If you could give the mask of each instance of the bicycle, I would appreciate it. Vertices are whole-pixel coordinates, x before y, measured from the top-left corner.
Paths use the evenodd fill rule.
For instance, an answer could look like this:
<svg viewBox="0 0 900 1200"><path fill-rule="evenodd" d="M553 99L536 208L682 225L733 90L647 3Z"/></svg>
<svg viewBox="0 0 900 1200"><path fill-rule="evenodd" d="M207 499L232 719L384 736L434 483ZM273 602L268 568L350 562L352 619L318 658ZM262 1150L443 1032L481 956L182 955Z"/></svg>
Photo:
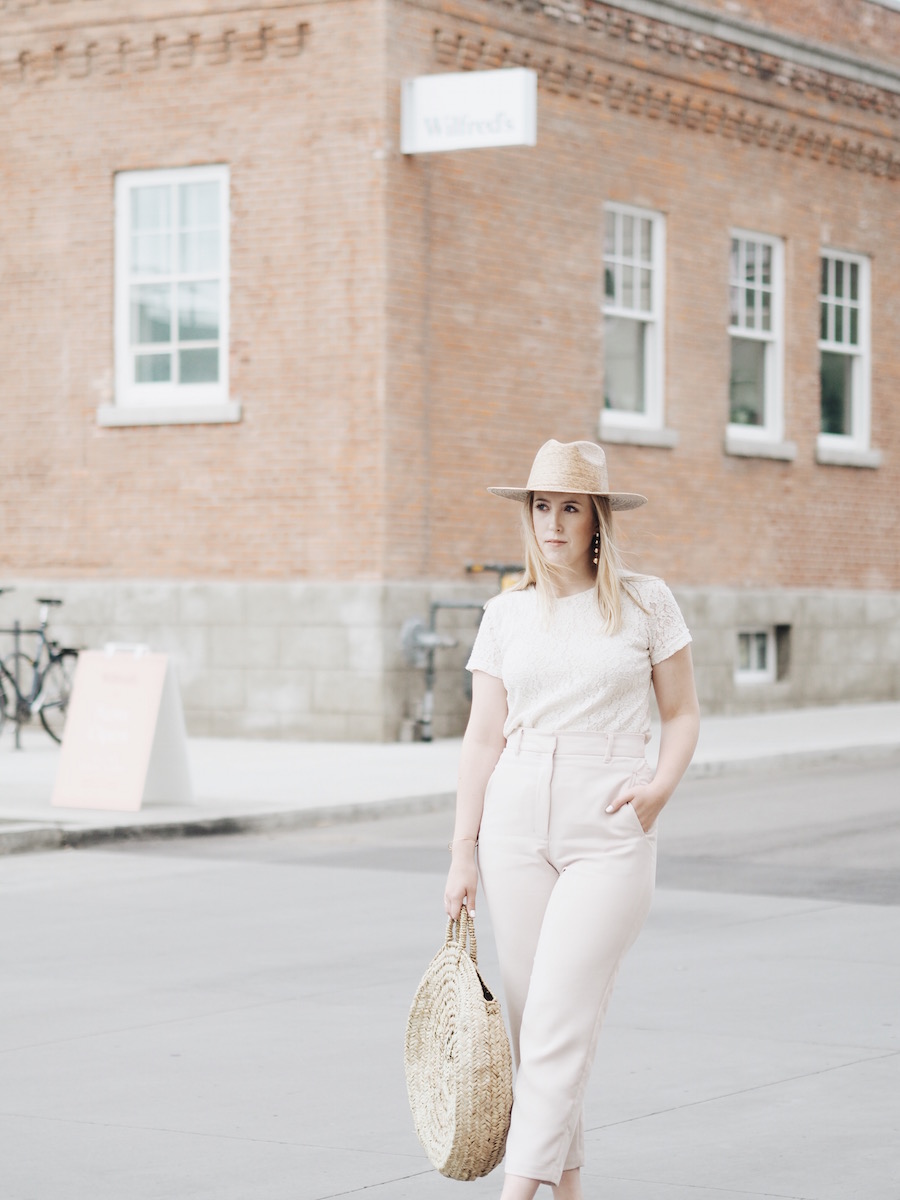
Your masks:
<svg viewBox="0 0 900 1200"><path fill-rule="evenodd" d="M8 718L16 723L17 732L35 716L39 716L44 729L57 742L61 743L79 650L69 647L62 647L47 636L50 609L63 604L62 600L51 598L38 598L40 609L39 627L35 629L2 629L0 633L12 634L16 640L14 650L0 661L0 732ZM18 647L19 636L24 633L38 638L33 658ZM0 595L14 589L0 587Z"/></svg>

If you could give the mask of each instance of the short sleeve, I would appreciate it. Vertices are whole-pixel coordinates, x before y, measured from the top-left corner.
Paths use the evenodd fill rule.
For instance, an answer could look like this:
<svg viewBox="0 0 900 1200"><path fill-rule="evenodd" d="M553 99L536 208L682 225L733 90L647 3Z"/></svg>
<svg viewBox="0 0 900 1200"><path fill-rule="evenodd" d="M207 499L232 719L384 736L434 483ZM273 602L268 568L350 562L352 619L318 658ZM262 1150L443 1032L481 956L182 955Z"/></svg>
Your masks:
<svg viewBox="0 0 900 1200"><path fill-rule="evenodd" d="M498 605L487 603L466 668L470 672L479 670L496 677L502 679L502 652L499 631L499 620Z"/></svg>
<svg viewBox="0 0 900 1200"><path fill-rule="evenodd" d="M690 643L692 638L676 601L671 591L662 580L653 580L654 586L645 590L644 599L649 619L649 645L650 661L653 666L665 660Z"/></svg>

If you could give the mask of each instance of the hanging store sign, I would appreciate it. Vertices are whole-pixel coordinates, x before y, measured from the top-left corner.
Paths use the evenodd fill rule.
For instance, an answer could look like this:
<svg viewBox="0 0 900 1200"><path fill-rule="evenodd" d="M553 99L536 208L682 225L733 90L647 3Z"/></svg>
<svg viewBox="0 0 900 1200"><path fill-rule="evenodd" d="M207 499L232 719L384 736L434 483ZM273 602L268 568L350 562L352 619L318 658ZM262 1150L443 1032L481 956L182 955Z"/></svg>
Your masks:
<svg viewBox="0 0 900 1200"><path fill-rule="evenodd" d="M422 76L403 81L401 147L403 154L413 154L478 148L537 144L537 72L521 68L505 69Z"/></svg>

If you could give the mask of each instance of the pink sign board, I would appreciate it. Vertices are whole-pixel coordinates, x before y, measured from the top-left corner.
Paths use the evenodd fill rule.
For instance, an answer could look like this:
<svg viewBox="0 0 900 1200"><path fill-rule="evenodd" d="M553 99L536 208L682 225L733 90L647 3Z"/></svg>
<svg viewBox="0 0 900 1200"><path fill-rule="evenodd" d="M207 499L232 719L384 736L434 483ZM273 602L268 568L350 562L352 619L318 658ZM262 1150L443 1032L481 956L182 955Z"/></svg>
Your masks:
<svg viewBox="0 0 900 1200"><path fill-rule="evenodd" d="M162 799L178 802L191 799L183 718L176 683L166 655L142 652L86 651L79 656L52 802L53 806L128 811L139 811L143 800L150 799L148 784L154 776L164 783Z"/></svg>

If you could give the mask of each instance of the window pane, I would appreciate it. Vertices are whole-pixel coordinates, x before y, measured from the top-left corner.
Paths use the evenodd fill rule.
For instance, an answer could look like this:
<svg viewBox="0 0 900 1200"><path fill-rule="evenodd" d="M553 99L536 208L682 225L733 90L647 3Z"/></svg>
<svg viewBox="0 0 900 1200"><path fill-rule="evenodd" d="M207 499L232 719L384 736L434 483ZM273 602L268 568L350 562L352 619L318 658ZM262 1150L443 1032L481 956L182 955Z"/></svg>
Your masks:
<svg viewBox="0 0 900 1200"><path fill-rule="evenodd" d="M821 280L820 285L821 295L826 296L828 293L828 270L829 260L824 257L821 260Z"/></svg>
<svg viewBox="0 0 900 1200"><path fill-rule="evenodd" d="M767 646L768 638L766 633L759 632L753 635L754 647L755 651L753 664L754 668L761 671L765 671L767 666Z"/></svg>
<svg viewBox="0 0 900 1200"><path fill-rule="evenodd" d="M178 333L180 341L214 340L218 338L219 330L218 305L218 282L181 284L178 288Z"/></svg>
<svg viewBox="0 0 900 1200"><path fill-rule="evenodd" d="M651 233L652 225L650 219L642 219L640 223L641 246L640 249L641 260L645 263L651 263Z"/></svg>
<svg viewBox="0 0 900 1200"><path fill-rule="evenodd" d="M624 215L621 217L622 229L622 247L621 252L624 257L634 257L635 248L634 241L634 218L630 216Z"/></svg>
<svg viewBox="0 0 900 1200"><path fill-rule="evenodd" d="M216 274L219 270L219 230L202 230L183 232L179 234L179 259L181 272L187 274Z"/></svg>
<svg viewBox="0 0 900 1200"><path fill-rule="evenodd" d="M745 243L745 253L746 257L745 266L745 281L752 283L756 278L756 260L757 244L752 242Z"/></svg>
<svg viewBox="0 0 900 1200"><path fill-rule="evenodd" d="M215 347L202 349L182 350L179 355L179 379L182 384L188 384L214 382L218 382L218 351Z"/></svg>
<svg viewBox="0 0 900 1200"><path fill-rule="evenodd" d="M171 188L166 185L136 187L131 189L131 226L133 231L163 230L171 227Z"/></svg>
<svg viewBox="0 0 900 1200"><path fill-rule="evenodd" d="M756 294L753 289L748 288L745 292L745 313L744 326L751 329L756 328L755 311L755 302Z"/></svg>
<svg viewBox="0 0 900 1200"><path fill-rule="evenodd" d="M729 319L731 325L741 325L741 320L740 305L741 289L733 286L730 289L730 296Z"/></svg>
<svg viewBox="0 0 900 1200"><path fill-rule="evenodd" d="M851 263L849 268L850 272L850 298L855 301L859 299L859 264L855 263Z"/></svg>
<svg viewBox="0 0 900 1200"><path fill-rule="evenodd" d="M761 328L766 331L771 331L772 326L771 319L771 303L772 297L770 291L761 291L758 297L761 308L761 324Z"/></svg>
<svg viewBox="0 0 900 1200"><path fill-rule="evenodd" d="M747 339L731 338L730 410L730 422L737 424L759 426L765 424L765 365L766 343Z"/></svg>
<svg viewBox="0 0 900 1200"><path fill-rule="evenodd" d="M171 378L171 356L167 354L152 354L150 355L136 355L134 362L135 369L134 376L135 383L152 383L169 382Z"/></svg>
<svg viewBox="0 0 900 1200"><path fill-rule="evenodd" d="M841 305L836 305L834 309L834 340L839 343L843 341L844 320L843 322L844 310Z"/></svg>
<svg viewBox="0 0 900 1200"><path fill-rule="evenodd" d="M852 431L852 356L822 351L820 357L821 427L822 433L827 433L849 436Z"/></svg>
<svg viewBox="0 0 900 1200"><path fill-rule="evenodd" d="M772 276L771 271L772 247L763 243L759 248L759 252L761 256L761 283L767 286L771 286Z"/></svg>
<svg viewBox="0 0 900 1200"><path fill-rule="evenodd" d="M652 306L651 283L651 272L645 268L640 271L640 308L648 314L651 310Z"/></svg>
<svg viewBox="0 0 900 1200"><path fill-rule="evenodd" d="M821 340L828 340L828 318L829 306L825 303L820 303L820 336Z"/></svg>
<svg viewBox="0 0 900 1200"><path fill-rule="evenodd" d="M736 283L740 281L740 242L736 239L732 239L731 243L730 260L730 277L732 282Z"/></svg>
<svg viewBox="0 0 900 1200"><path fill-rule="evenodd" d="M747 633L740 633L738 636L738 665L740 670L745 671L750 670L750 657L751 635Z"/></svg>
<svg viewBox="0 0 900 1200"><path fill-rule="evenodd" d="M179 224L182 229L201 227L219 227L219 186L217 182L208 181L179 185Z"/></svg>
<svg viewBox="0 0 900 1200"><path fill-rule="evenodd" d="M615 275L612 266L606 266L604 271L605 283L605 294L607 299L615 300Z"/></svg>
<svg viewBox="0 0 900 1200"><path fill-rule="evenodd" d="M171 269L171 239L169 233L144 233L133 235L131 241L131 270L133 274L168 274Z"/></svg>
<svg viewBox="0 0 900 1200"><path fill-rule="evenodd" d="M843 297L844 293L844 263L839 259L834 261L834 295L837 297Z"/></svg>
<svg viewBox="0 0 900 1200"><path fill-rule="evenodd" d="M645 322L621 318L606 317L604 324L604 357L605 369L604 392L606 408L619 411L643 413L645 409L644 354L646 330Z"/></svg>
<svg viewBox="0 0 900 1200"><path fill-rule="evenodd" d="M635 285L635 278L636 270L629 265L622 267L622 290L621 303L623 307L631 309L636 306Z"/></svg>
<svg viewBox="0 0 900 1200"><path fill-rule="evenodd" d="M854 308L849 310L849 321L850 325L849 336L849 343L855 346L859 344L858 327L858 310Z"/></svg>
<svg viewBox="0 0 900 1200"><path fill-rule="evenodd" d="M171 289L168 284L134 285L131 290L131 345L143 345L157 343L165 343L171 341Z"/></svg>

